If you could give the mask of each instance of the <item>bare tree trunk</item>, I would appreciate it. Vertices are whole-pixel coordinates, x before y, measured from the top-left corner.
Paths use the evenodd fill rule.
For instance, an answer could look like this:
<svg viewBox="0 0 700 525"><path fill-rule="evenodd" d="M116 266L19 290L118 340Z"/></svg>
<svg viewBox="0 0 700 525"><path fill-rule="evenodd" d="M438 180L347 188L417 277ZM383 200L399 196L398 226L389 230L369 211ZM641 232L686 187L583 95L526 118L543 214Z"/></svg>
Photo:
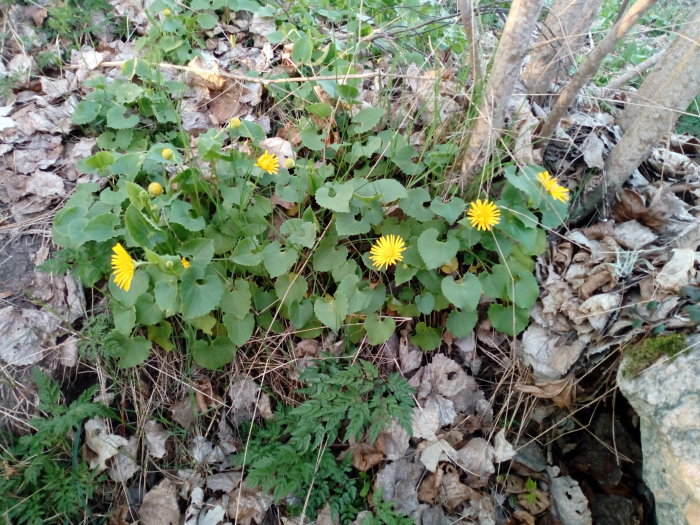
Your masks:
<svg viewBox="0 0 700 525"><path fill-rule="evenodd" d="M652 148L661 140L664 134L671 131L679 115L678 111L684 111L700 91L700 5L698 5L685 25L660 61L660 66L655 69L641 88L636 99L641 103L627 106L624 113L629 124L628 128L618 144L614 147L606 161L606 178L609 190L614 190L621 186L647 157ZM666 56L675 56L680 57L674 62L666 61ZM647 83L654 88L652 92L646 87Z"/></svg>
<svg viewBox="0 0 700 525"><path fill-rule="evenodd" d="M575 74L559 96L553 108L540 131L540 136L547 137L552 135L564 114L574 101L583 86L589 81L599 68L603 60L614 48L617 43L657 0L638 0L630 8L628 12L615 24L589 55L586 61Z"/></svg>
<svg viewBox="0 0 700 525"><path fill-rule="evenodd" d="M661 51L628 70L624 73L610 80L605 87L606 90L613 91L617 90L638 76L642 75L646 71L655 65L664 54L666 51Z"/></svg>
<svg viewBox="0 0 700 525"><path fill-rule="evenodd" d="M553 84L564 75L568 75L568 70L578 52L585 42L587 33L590 29L601 6L603 0L555 0L542 27L537 43L533 47L530 60L523 73L523 79L529 93L541 99L541 95L549 93Z"/></svg>
<svg viewBox="0 0 700 525"><path fill-rule="evenodd" d="M479 114L473 128L469 144L462 163L461 175L457 181L463 188L470 183L482 169L492 146L498 138L504 125L507 105L520 72L523 60L529 48L529 44L544 0L513 0L498 47L493 60L493 65L478 108Z"/></svg>
<svg viewBox="0 0 700 525"><path fill-rule="evenodd" d="M481 77L481 69L480 64L481 56L478 41L478 30L475 19L473 4L471 0L458 0L458 4L463 25L465 29L465 33L469 44L473 83L476 84Z"/></svg>

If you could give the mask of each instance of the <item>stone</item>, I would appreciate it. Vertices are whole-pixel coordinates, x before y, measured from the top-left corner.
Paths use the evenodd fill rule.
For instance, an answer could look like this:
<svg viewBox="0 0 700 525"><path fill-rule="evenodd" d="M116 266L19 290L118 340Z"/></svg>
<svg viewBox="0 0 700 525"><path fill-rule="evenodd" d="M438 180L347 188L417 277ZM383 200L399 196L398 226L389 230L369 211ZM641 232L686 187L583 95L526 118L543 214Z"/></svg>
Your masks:
<svg viewBox="0 0 700 525"><path fill-rule="evenodd" d="M624 377L625 357L618 371L617 381L621 391L639 415L643 456L643 475L645 483L654 494L656 504L657 522L666 525L693 525L700 522L700 423L700 334L687 337L687 349L673 358L665 358L653 364L636 376Z"/></svg>

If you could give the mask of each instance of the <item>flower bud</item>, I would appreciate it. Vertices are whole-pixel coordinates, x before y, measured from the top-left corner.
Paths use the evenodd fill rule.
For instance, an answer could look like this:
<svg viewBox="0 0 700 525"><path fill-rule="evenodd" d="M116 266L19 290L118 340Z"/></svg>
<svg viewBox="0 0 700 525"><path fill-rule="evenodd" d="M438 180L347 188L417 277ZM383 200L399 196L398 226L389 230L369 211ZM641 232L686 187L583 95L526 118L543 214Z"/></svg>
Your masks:
<svg viewBox="0 0 700 525"><path fill-rule="evenodd" d="M168 260L170 261L166 261L165 266L168 270L172 269L174 265L172 261Z"/></svg>
<svg viewBox="0 0 700 525"><path fill-rule="evenodd" d="M169 8L165 8L162 12L163 16L168 17L172 14L171 10Z"/></svg>
<svg viewBox="0 0 700 525"><path fill-rule="evenodd" d="M286 158L284 162L284 166L286 169L290 169L294 168L296 164L294 159L290 157L291 158Z"/></svg>
<svg viewBox="0 0 700 525"><path fill-rule="evenodd" d="M159 196L163 193L164 189L163 189L162 185L157 182L153 182L149 184L148 188L148 192L150 196L155 197Z"/></svg>
<svg viewBox="0 0 700 525"><path fill-rule="evenodd" d="M240 118L235 117L235 118L230 119L229 123L229 127L233 129L236 129L240 127L242 123Z"/></svg>
<svg viewBox="0 0 700 525"><path fill-rule="evenodd" d="M166 148L162 150L161 155L163 159L167 160L171 160L174 156L174 154L172 150L168 148Z"/></svg>

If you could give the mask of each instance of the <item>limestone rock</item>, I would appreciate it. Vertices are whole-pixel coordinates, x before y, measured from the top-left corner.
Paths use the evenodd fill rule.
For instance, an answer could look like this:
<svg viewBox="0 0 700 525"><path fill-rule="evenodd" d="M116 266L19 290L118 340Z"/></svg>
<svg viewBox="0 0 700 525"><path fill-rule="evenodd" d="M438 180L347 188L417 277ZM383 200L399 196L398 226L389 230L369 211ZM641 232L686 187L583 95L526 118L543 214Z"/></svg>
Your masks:
<svg viewBox="0 0 700 525"><path fill-rule="evenodd" d="M694 335L687 338L688 349L672 360L660 361L635 377L624 377L622 371L626 365L624 359L617 378L620 389L640 417L641 437L644 461L643 469L645 482L654 494L656 502L657 522L666 525L691 525L700 523L700 439L700 336Z"/></svg>

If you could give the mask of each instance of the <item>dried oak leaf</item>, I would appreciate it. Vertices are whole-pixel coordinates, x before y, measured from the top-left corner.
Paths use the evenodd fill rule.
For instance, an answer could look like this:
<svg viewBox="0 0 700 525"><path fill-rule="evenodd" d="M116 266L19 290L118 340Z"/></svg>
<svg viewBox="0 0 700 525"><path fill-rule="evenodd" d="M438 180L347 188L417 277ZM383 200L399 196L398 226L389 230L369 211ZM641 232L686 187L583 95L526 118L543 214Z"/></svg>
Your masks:
<svg viewBox="0 0 700 525"><path fill-rule="evenodd" d="M668 221L668 217L666 212L660 203L654 203L648 207L643 196L633 189L627 188L622 190L617 196L612 208L612 217L619 222L624 222L630 220L636 220L652 229L658 229L665 225Z"/></svg>
<svg viewBox="0 0 700 525"><path fill-rule="evenodd" d="M262 489L249 487L244 481L241 485L230 494L227 511L229 518L234 519L237 525L250 525L254 522L260 524L273 501L273 496L262 491Z"/></svg>
<svg viewBox="0 0 700 525"><path fill-rule="evenodd" d="M529 393L539 398L546 399L551 399L554 404L563 408L570 408L576 397L576 381L574 376L571 374L563 378L558 380L545 381L530 385L518 383L514 386L514 391Z"/></svg>
<svg viewBox="0 0 700 525"><path fill-rule="evenodd" d="M355 468L360 471L365 472L380 463L384 460L384 454L375 447L363 442L354 445L350 448L353 458L352 463Z"/></svg>

